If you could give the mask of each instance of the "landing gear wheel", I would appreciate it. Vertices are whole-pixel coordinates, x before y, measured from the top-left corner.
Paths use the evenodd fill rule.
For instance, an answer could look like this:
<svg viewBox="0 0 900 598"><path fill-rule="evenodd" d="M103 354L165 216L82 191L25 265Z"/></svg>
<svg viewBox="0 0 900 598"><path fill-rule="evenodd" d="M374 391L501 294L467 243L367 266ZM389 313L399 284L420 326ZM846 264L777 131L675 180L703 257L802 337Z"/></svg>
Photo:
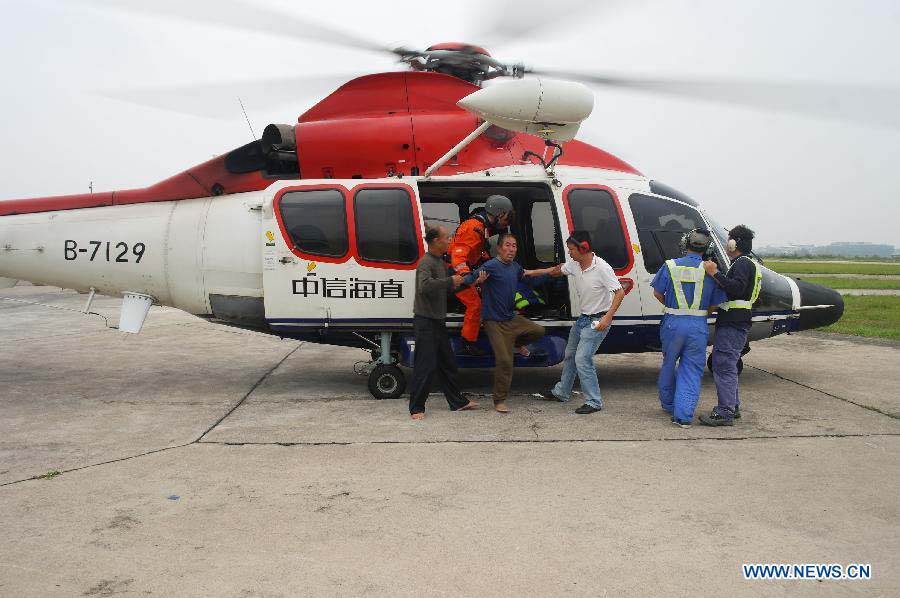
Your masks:
<svg viewBox="0 0 900 598"><path fill-rule="evenodd" d="M741 375L744 366L742 358L739 358L737 365L737 371L739 376ZM712 359L712 355L710 354L707 360L707 366L710 372L713 373Z"/></svg>
<svg viewBox="0 0 900 598"><path fill-rule="evenodd" d="M388 399L395 399L401 396L406 387L406 381L405 376L398 366L381 364L375 367L368 377L368 387L374 398L379 400Z"/></svg>

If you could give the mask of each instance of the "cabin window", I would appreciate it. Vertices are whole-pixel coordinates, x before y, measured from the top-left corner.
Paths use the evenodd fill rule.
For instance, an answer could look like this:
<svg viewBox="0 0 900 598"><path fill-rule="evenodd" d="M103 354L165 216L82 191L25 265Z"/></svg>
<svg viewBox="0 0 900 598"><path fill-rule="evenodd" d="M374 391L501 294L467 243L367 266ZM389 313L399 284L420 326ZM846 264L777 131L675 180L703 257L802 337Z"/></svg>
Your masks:
<svg viewBox="0 0 900 598"><path fill-rule="evenodd" d="M681 203L660 198L638 194L630 195L629 201L638 233L645 266L649 273L656 273L667 259L679 258L683 255L680 243L684 234L695 228L708 228L696 209Z"/></svg>
<svg viewBox="0 0 900 598"><path fill-rule="evenodd" d="M347 254L349 242L347 224L345 201L343 194L338 189L317 189L315 190L293 191L284 194L279 201L279 207L284 227L297 251L312 255L328 257L341 257Z"/></svg>
<svg viewBox="0 0 900 598"><path fill-rule="evenodd" d="M549 201L533 202L531 209L531 223L530 230L533 240L534 253L537 261L543 264L557 263L556 252L557 229Z"/></svg>
<svg viewBox="0 0 900 598"><path fill-rule="evenodd" d="M573 230L585 230L590 234L594 252L608 263L615 269L622 269L629 265L629 253L623 226L614 199L607 190L592 188L577 188L569 191L567 195L567 203L572 222Z"/></svg>
<svg viewBox="0 0 900 598"><path fill-rule="evenodd" d="M414 264L419 259L419 245L416 233L419 225L414 218L412 200L407 190L399 188L365 188L358 191L354 198L354 212L356 232L357 253L360 258L365 261L404 264Z"/></svg>
<svg viewBox="0 0 900 598"><path fill-rule="evenodd" d="M460 210L458 205L454 203L423 203L422 208L425 222L430 225L435 226L439 225L445 227L451 236L454 234L460 223Z"/></svg>

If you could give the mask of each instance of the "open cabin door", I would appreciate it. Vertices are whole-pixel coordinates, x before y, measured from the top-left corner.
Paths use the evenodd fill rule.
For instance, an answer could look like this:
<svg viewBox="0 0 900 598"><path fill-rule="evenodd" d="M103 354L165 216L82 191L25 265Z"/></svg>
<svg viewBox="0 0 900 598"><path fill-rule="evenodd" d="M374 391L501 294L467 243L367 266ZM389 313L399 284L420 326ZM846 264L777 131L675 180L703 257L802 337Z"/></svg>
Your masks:
<svg viewBox="0 0 900 598"><path fill-rule="evenodd" d="M416 264L423 255L423 223L420 215L416 183L394 179L342 180L328 179L286 184L272 191L264 217L263 276L266 318L273 329L295 334L317 330L396 330L411 328Z"/></svg>

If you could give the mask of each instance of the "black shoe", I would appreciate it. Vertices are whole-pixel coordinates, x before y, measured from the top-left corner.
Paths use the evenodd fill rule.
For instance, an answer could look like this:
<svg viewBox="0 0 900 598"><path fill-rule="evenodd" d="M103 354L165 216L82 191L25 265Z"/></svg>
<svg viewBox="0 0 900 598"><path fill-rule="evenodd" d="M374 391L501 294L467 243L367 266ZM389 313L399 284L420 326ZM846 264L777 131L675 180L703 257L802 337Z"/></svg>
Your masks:
<svg viewBox="0 0 900 598"><path fill-rule="evenodd" d="M670 421L674 424L682 428L689 428L692 426L692 422L689 420L681 420L677 419L673 416Z"/></svg>
<svg viewBox="0 0 900 598"><path fill-rule="evenodd" d="M733 419L740 419L741 417L740 411L740 407L739 405L735 407Z"/></svg>
<svg viewBox="0 0 900 598"><path fill-rule="evenodd" d="M699 417L700 422L704 425L716 427L719 426L734 426L734 419L725 417L720 414L718 410L714 408L709 414L701 414Z"/></svg>
<svg viewBox="0 0 900 598"><path fill-rule="evenodd" d="M556 402L565 402L554 394L553 394L552 390L546 390L535 394L544 400Z"/></svg>
<svg viewBox="0 0 900 598"><path fill-rule="evenodd" d="M487 355L486 351L477 346L478 345L467 340L463 340L461 345L460 354L468 355L475 357L482 357Z"/></svg>
<svg viewBox="0 0 900 598"><path fill-rule="evenodd" d="M601 411L602 408L595 407L588 404L584 404L575 410L575 414L589 414Z"/></svg>

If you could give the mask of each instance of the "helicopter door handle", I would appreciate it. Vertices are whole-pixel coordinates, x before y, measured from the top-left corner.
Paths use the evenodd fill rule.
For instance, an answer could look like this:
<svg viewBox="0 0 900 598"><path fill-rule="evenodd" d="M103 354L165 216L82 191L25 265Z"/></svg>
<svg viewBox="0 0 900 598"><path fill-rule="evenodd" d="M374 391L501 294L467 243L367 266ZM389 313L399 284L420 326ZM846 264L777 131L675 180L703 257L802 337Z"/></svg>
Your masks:
<svg viewBox="0 0 900 598"><path fill-rule="evenodd" d="M294 263L295 261L293 258L285 256L286 257L282 257L279 261L280 263L285 264Z"/></svg>

